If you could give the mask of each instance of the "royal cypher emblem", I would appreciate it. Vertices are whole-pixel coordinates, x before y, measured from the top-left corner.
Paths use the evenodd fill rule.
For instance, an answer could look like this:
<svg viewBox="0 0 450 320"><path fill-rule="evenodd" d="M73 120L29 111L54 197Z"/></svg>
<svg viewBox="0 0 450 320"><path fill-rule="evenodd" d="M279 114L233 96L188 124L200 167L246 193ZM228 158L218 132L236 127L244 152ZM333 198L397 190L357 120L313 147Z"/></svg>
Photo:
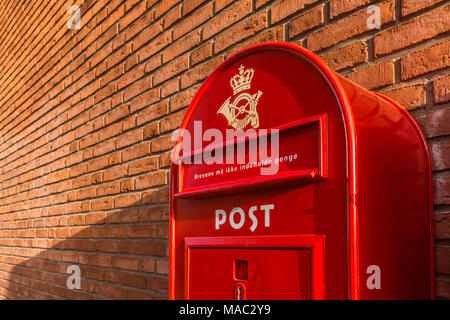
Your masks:
<svg viewBox="0 0 450 320"><path fill-rule="evenodd" d="M244 129L249 124L255 129L259 127L259 116L256 109L258 101L262 94L261 90L252 95L247 92L242 92L251 89L251 82L254 75L254 69L248 69L244 70L244 66L242 64L239 68L239 73L232 77L230 81L234 96L240 93L234 100L233 103L230 103L232 96L227 99L220 108L217 113L225 116L230 126L236 129Z"/></svg>

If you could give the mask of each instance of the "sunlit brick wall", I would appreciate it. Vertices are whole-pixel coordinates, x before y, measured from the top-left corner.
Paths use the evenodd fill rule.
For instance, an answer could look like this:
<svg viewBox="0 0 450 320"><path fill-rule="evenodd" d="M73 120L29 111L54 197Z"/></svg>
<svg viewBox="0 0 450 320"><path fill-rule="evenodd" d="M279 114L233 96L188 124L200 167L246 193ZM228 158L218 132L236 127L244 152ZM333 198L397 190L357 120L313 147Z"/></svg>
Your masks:
<svg viewBox="0 0 450 320"><path fill-rule="evenodd" d="M291 0L275 1L253 0L232 1L178 0L148 1L126 0L48 1L0 0L0 299L166 299L168 295L168 211L171 132L179 126L188 105L204 78L233 53L251 44L268 41L285 41L299 44L317 53L335 70L367 88L385 93L406 107L421 125L428 140L433 161L435 189L436 287L437 297L450 299L450 121L449 39L450 6L443 0ZM68 265L78 265L81 270L81 290L70 290L66 285ZM370 5L378 5L381 29L369 29L367 22L371 14L367 10ZM80 28L71 29L75 24L67 10L73 4L80 7Z"/></svg>

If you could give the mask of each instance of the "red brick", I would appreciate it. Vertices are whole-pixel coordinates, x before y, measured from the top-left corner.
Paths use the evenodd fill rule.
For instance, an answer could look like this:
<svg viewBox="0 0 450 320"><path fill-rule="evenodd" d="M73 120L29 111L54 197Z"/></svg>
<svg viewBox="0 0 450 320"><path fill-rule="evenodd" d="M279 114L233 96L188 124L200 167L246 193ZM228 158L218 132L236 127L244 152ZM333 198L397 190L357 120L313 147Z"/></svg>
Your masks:
<svg viewBox="0 0 450 320"><path fill-rule="evenodd" d="M374 37L374 51L375 57L377 57L391 53L412 45L435 37L448 31L450 27L450 19L448 19L450 12L450 6L446 6L417 17L412 20L381 32Z"/></svg>
<svg viewBox="0 0 450 320"><path fill-rule="evenodd" d="M162 133L173 130L179 128L184 117L185 113L185 111L182 111L175 113L168 116L161 120L160 125L161 134Z"/></svg>
<svg viewBox="0 0 450 320"><path fill-rule="evenodd" d="M285 37L284 26L281 25L264 31L255 36L250 38L226 51L228 56L237 52L249 46L256 44L265 42L280 41L285 41Z"/></svg>
<svg viewBox="0 0 450 320"><path fill-rule="evenodd" d="M202 81L216 68L224 61L224 56L219 56L214 59L206 62L188 70L187 72L182 75L181 80L181 88L184 89Z"/></svg>
<svg viewBox="0 0 450 320"><path fill-rule="evenodd" d="M117 123L110 125L107 127L99 131L99 140L102 141L114 136L119 135L122 131L122 124L120 123Z"/></svg>
<svg viewBox="0 0 450 320"><path fill-rule="evenodd" d="M158 101L160 97L160 92L159 88L148 91L141 95L130 101L130 113L132 113Z"/></svg>
<svg viewBox="0 0 450 320"><path fill-rule="evenodd" d="M119 25L119 30L121 31L131 24L135 20L146 12L146 3L142 1L137 1L137 5L133 6L132 9L128 8L130 5L129 1L126 4L126 11L128 11L124 17L120 20Z"/></svg>
<svg viewBox="0 0 450 320"><path fill-rule="evenodd" d="M263 6L267 4L268 3L272 2L272 0L255 0L255 9L258 9Z"/></svg>
<svg viewBox="0 0 450 320"><path fill-rule="evenodd" d="M169 274L169 261L160 259L159 258L156 262L156 272L160 274Z"/></svg>
<svg viewBox="0 0 450 320"><path fill-rule="evenodd" d="M438 178L434 179L434 201L435 205L446 205L450 204L450 177L440 177L442 178Z"/></svg>
<svg viewBox="0 0 450 320"><path fill-rule="evenodd" d="M450 246L445 246L437 245L436 248L435 254L436 258L436 271L437 273L446 274L450 274Z"/></svg>
<svg viewBox="0 0 450 320"><path fill-rule="evenodd" d="M170 111L173 112L173 111L178 110L185 107L189 105L197 91L198 91L200 85L198 85L190 88L182 92L175 95L174 97L170 98Z"/></svg>
<svg viewBox="0 0 450 320"><path fill-rule="evenodd" d="M144 127L143 131L144 139L148 139L153 137L158 134L159 134L159 124L158 122L154 122Z"/></svg>
<svg viewBox="0 0 450 320"><path fill-rule="evenodd" d="M158 202L158 190L150 190L152 191L143 192L142 195L142 203L145 204L153 204Z"/></svg>
<svg viewBox="0 0 450 320"><path fill-rule="evenodd" d="M147 280L146 276L142 275L138 275L131 273L127 273L121 272L118 274L119 282L120 283L124 285L136 288L140 288L145 289L147 285Z"/></svg>
<svg viewBox="0 0 450 320"><path fill-rule="evenodd" d="M222 30L235 23L239 21L251 13L252 8L252 0L242 0L235 5L229 9L224 11L217 16L210 20L204 25L203 30L203 38L204 40L208 39L218 33Z"/></svg>
<svg viewBox="0 0 450 320"><path fill-rule="evenodd" d="M219 12L225 8L229 5L235 1L232 0L216 0L215 3L215 12L217 13Z"/></svg>
<svg viewBox="0 0 450 320"><path fill-rule="evenodd" d="M181 1L179 0L166 0L166 1L159 3L155 6L155 15L156 19L163 15L167 12L175 5ZM147 8L151 7L153 5L154 1L149 1L147 4Z"/></svg>
<svg viewBox="0 0 450 320"><path fill-rule="evenodd" d="M142 78L144 75L144 71L145 65L140 65L126 72L117 82L118 90L119 90L127 86L132 83L138 79Z"/></svg>
<svg viewBox="0 0 450 320"><path fill-rule="evenodd" d="M329 67L336 71L355 66L368 61L368 45L363 41L359 41L361 42L352 43L343 47L329 51L321 55L321 57Z"/></svg>
<svg viewBox="0 0 450 320"><path fill-rule="evenodd" d="M447 211L439 212L435 212L434 215L434 219L435 223L434 226L435 238L438 239L450 239L450 210L445 210Z"/></svg>
<svg viewBox="0 0 450 320"><path fill-rule="evenodd" d="M118 164L122 162L122 156L121 152L115 152L117 153L110 154L108 158L108 164L111 166Z"/></svg>
<svg viewBox="0 0 450 320"><path fill-rule="evenodd" d="M307 12L300 15L296 17L288 23L288 33L290 38L294 37L304 32L320 25L324 23L324 17L323 13L324 5L320 5Z"/></svg>
<svg viewBox="0 0 450 320"><path fill-rule="evenodd" d="M92 188L85 188L78 191L78 200L82 200L92 198L94 198L96 195L95 187L90 187Z"/></svg>
<svg viewBox="0 0 450 320"><path fill-rule="evenodd" d="M211 57L213 53L213 43L212 41L204 44L193 50L190 57L191 61L191 65L194 65Z"/></svg>
<svg viewBox="0 0 450 320"><path fill-rule="evenodd" d="M139 206L140 204L140 195L138 194L127 194L125 195L120 195L115 198L115 207L117 208L121 208L135 206Z"/></svg>
<svg viewBox="0 0 450 320"><path fill-rule="evenodd" d="M114 206L114 199L112 198L100 198L102 199L98 199L92 200L91 205L91 210L94 211L100 211L112 209ZM101 215L96 218L102 219L100 221L104 218L102 213ZM94 217L91 218L94 219Z"/></svg>
<svg viewBox="0 0 450 320"><path fill-rule="evenodd" d="M446 278L437 278L436 281L436 290L435 288L436 294L435 292L436 299L443 299L450 300L450 279Z"/></svg>
<svg viewBox="0 0 450 320"><path fill-rule="evenodd" d="M172 148L174 144L175 143L171 141L171 135L169 134L170 135L161 136L157 138L152 140L151 147L151 152L154 153L164 151L166 151Z"/></svg>
<svg viewBox="0 0 450 320"><path fill-rule="evenodd" d="M150 171L156 170L158 167L157 157L148 157L143 159L132 162L129 166L129 175L134 175Z"/></svg>
<svg viewBox="0 0 450 320"><path fill-rule="evenodd" d="M171 152L167 152L162 154L159 156L159 167L161 168L165 168L169 167L172 161L172 156Z"/></svg>
<svg viewBox="0 0 450 320"><path fill-rule="evenodd" d="M127 165L123 165L119 166L116 166L106 170L103 173L103 180L106 181L110 181L121 178L127 174Z"/></svg>
<svg viewBox="0 0 450 320"><path fill-rule="evenodd" d="M110 140L103 142L94 146L93 151L93 155L97 157L97 156L112 152L115 149L113 140Z"/></svg>
<svg viewBox="0 0 450 320"><path fill-rule="evenodd" d="M389 85L394 83L394 64L391 62L386 62L375 65L366 68L349 74L347 78L353 81L367 89L373 89Z"/></svg>
<svg viewBox="0 0 450 320"><path fill-rule="evenodd" d="M274 24L287 17L305 8L305 6L318 2L318 0L283 0L271 7L271 24Z"/></svg>
<svg viewBox="0 0 450 320"><path fill-rule="evenodd" d="M401 6L402 4L401 11L403 16L406 16L413 13L417 12L417 11L425 9L434 5L441 2L446 2L443 0L402 0Z"/></svg>
<svg viewBox="0 0 450 320"><path fill-rule="evenodd" d="M120 190L123 194L124 193L135 190L134 183L134 179L128 179L120 182Z"/></svg>
<svg viewBox="0 0 450 320"><path fill-rule="evenodd" d="M168 12L163 19L164 23L163 24L165 29L169 28L172 25L181 19L182 15L182 6L180 5Z"/></svg>
<svg viewBox="0 0 450 320"><path fill-rule="evenodd" d="M167 183L167 176L166 172L162 171L158 171L156 172L152 172L136 178L136 188L137 190L141 189L145 189L160 185L163 185Z"/></svg>
<svg viewBox="0 0 450 320"><path fill-rule="evenodd" d="M135 242L134 249L135 254L144 255L163 256L165 251L165 247L164 242L160 241L146 241L142 242ZM150 270L149 270L149 272L154 272ZM153 265L153 269L154 271L154 267Z"/></svg>
<svg viewBox="0 0 450 320"><path fill-rule="evenodd" d="M97 195L98 197L102 197L108 195L116 194L120 192L120 184L118 181L114 181L109 183L104 183L102 184L97 187Z"/></svg>
<svg viewBox="0 0 450 320"><path fill-rule="evenodd" d="M179 84L180 80L179 78L175 78L175 79L168 81L162 85L161 90L161 98L165 98L170 95L178 91L179 91Z"/></svg>
<svg viewBox="0 0 450 320"><path fill-rule="evenodd" d="M106 167L109 165L108 162L108 156L104 156L93 160L88 163L88 172L90 172L97 171Z"/></svg>
<svg viewBox="0 0 450 320"><path fill-rule="evenodd" d="M254 34L262 30L267 27L267 12L262 12L258 14L253 16L234 26L220 34L216 36L214 48L215 53L219 53L233 44Z"/></svg>
<svg viewBox="0 0 450 320"><path fill-rule="evenodd" d="M372 30L367 27L367 20L370 16L365 9L355 12L349 16L337 21L314 33L307 38L308 48L314 51L318 51L349 38L372 31ZM382 27L386 24L395 20L395 0L389 0L379 4L380 10L380 23Z"/></svg>
<svg viewBox="0 0 450 320"><path fill-rule="evenodd" d="M171 78L181 73L187 69L188 69L189 60L189 56L185 55L172 61L156 71L153 81L155 86L166 80Z"/></svg>
<svg viewBox="0 0 450 320"><path fill-rule="evenodd" d="M99 254L96 254L89 257L89 264L94 266L105 267L110 267L111 265L111 256Z"/></svg>
<svg viewBox="0 0 450 320"><path fill-rule="evenodd" d="M151 57L151 58L147 60L144 66L144 71L146 74L151 72L156 69L162 65L162 53L160 53Z"/></svg>
<svg viewBox="0 0 450 320"><path fill-rule="evenodd" d="M123 292L124 294L123 288L109 285L110 284L103 284L99 286L100 294L104 296L109 297L116 299L123 299Z"/></svg>
<svg viewBox="0 0 450 320"><path fill-rule="evenodd" d="M426 113L417 115L419 116L414 117L421 127L426 137L429 138L446 135L450 135L450 109L449 108L445 109L437 110L432 110Z"/></svg>
<svg viewBox="0 0 450 320"><path fill-rule="evenodd" d="M169 282L168 284L168 279L162 277L150 276L148 283L149 290L150 289L155 290L155 291L163 293L167 293L168 292L168 288Z"/></svg>
<svg viewBox="0 0 450 320"><path fill-rule="evenodd" d="M156 268L156 263L155 259L151 258L143 258L145 259L141 259L141 261L139 269L140 271L149 272L154 272Z"/></svg>
<svg viewBox="0 0 450 320"><path fill-rule="evenodd" d="M124 90L123 101L126 102L133 98L134 97L152 88L152 76L148 76L135 82Z"/></svg>
<svg viewBox="0 0 450 320"><path fill-rule="evenodd" d="M162 30L158 23L151 24L154 22L154 10L148 10L144 15L140 17L130 26L124 31L125 35L125 41L128 41L135 36L139 34L136 38L136 49L142 46L146 42L157 34ZM148 27L149 27L145 32L139 33L144 29ZM128 22L124 19L126 24Z"/></svg>
<svg viewBox="0 0 450 320"><path fill-rule="evenodd" d="M138 270L139 262L140 261L136 258L130 257L124 257L114 256L116 257L112 257L112 262L113 266L120 269L133 270Z"/></svg>
<svg viewBox="0 0 450 320"><path fill-rule="evenodd" d="M415 84L413 85L407 86L387 91L383 92L383 94L394 100L404 107L408 110L411 110L417 108L426 106L426 88L425 84Z"/></svg>
<svg viewBox="0 0 450 320"><path fill-rule="evenodd" d="M143 61L152 56L167 46L171 43L171 32L167 31L157 37L149 43L142 48L140 49L139 56L140 61Z"/></svg>
<svg viewBox="0 0 450 320"><path fill-rule="evenodd" d="M450 101L450 76L448 75L434 80L433 82L434 102L436 104L446 103L446 102Z"/></svg>
<svg viewBox="0 0 450 320"><path fill-rule="evenodd" d="M330 17L333 18L342 14L353 10L361 6L368 4L373 1L369 0L354 0L350 1L340 0L330 0Z"/></svg>
<svg viewBox="0 0 450 320"><path fill-rule="evenodd" d="M168 203L169 201L170 196L170 192L168 187L164 188L161 188L159 191L159 201L162 203Z"/></svg>
<svg viewBox="0 0 450 320"><path fill-rule="evenodd" d="M179 24L176 25L173 29L173 40L176 40L185 34L196 28L198 26L209 19L213 16L213 3L209 3L204 6L194 11L190 17L182 19ZM197 3L205 2L205 0L194 0L192 1L188 1L183 4L183 15L185 15L192 11L192 3L198 4Z"/></svg>
<svg viewBox="0 0 450 320"><path fill-rule="evenodd" d="M102 229L102 238L106 239L107 238L117 238L121 239L126 238L126 226L118 226L114 225L110 226L111 225L105 225Z"/></svg>
<svg viewBox="0 0 450 320"><path fill-rule="evenodd" d="M128 234L127 234L129 238L147 238L145 239L157 237L156 236L156 226L154 225L130 225L128 228Z"/></svg>
<svg viewBox="0 0 450 320"><path fill-rule="evenodd" d="M150 143L146 142L135 146L126 149L126 150L122 151L122 161L126 162L137 158L143 157L149 154L150 150Z"/></svg>
<svg viewBox="0 0 450 320"><path fill-rule="evenodd" d="M450 167L450 141L439 141L435 142L429 143L429 148L431 156L433 166L433 170L442 170L449 169Z"/></svg>
<svg viewBox="0 0 450 320"><path fill-rule="evenodd" d="M118 137L115 141L115 145L116 149L119 149L136 143L140 141L142 141L143 137L142 129L135 129L135 130L127 132Z"/></svg>
<svg viewBox="0 0 450 320"><path fill-rule="evenodd" d="M185 0L183 3L183 12L182 10L183 16L185 16L187 15L196 9L201 5L207 1L208 0ZM196 19L194 17L190 17L194 20ZM199 11L198 9L197 11Z"/></svg>
<svg viewBox="0 0 450 320"><path fill-rule="evenodd" d="M446 41L446 42L435 45L415 52L407 55L401 59L400 63L401 65L401 74L402 80L407 80L429 72L445 68L450 66L450 41Z"/></svg>
<svg viewBox="0 0 450 320"><path fill-rule="evenodd" d="M168 100L166 100L159 103L153 105L140 112L137 118L137 125L139 126L143 124L154 120L166 114L168 110Z"/></svg>
<svg viewBox="0 0 450 320"><path fill-rule="evenodd" d="M162 55L163 60L163 64L165 64L169 61L177 57L191 49L200 44L201 40L201 34L200 30L196 30L192 32L181 38L165 49Z"/></svg>

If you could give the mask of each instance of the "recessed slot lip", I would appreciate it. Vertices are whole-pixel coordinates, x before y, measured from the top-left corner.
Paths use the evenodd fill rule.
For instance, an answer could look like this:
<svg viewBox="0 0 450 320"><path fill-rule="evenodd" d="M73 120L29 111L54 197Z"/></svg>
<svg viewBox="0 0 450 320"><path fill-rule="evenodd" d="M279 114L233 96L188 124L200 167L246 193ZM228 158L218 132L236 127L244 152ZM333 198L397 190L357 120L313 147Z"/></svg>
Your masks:
<svg viewBox="0 0 450 320"><path fill-rule="evenodd" d="M218 194L227 194L260 189L274 186L275 185L284 185L290 183L310 183L320 178L318 169L304 169L302 170L293 170L279 173L275 175L267 176L260 176L245 178L207 185L201 187L187 188L180 192L174 194L174 198L196 198L212 196Z"/></svg>
<svg viewBox="0 0 450 320"><path fill-rule="evenodd" d="M234 280L240 281L244 281L248 280L248 262L247 260L237 259L238 260L234 260L234 270L233 274Z"/></svg>
<svg viewBox="0 0 450 320"><path fill-rule="evenodd" d="M268 138L272 133L272 131L277 130L279 134L305 126L312 125L318 122L325 122L326 118L326 114L320 114L316 115L297 120L278 126L272 128L268 128L263 132L258 132L240 137L238 137L219 143L213 145L209 145L205 147L193 150L185 155L178 157L177 161L178 161L183 165L186 159L194 157L199 154L202 154L206 151L210 151L218 149L226 149L227 146L234 144L236 145L267 136Z"/></svg>

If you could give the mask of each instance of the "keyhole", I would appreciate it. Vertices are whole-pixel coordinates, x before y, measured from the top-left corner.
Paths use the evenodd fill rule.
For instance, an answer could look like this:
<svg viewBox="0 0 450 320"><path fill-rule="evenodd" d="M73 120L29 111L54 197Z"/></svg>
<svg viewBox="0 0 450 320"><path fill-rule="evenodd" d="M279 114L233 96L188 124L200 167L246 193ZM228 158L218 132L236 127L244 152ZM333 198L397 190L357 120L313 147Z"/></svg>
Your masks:
<svg viewBox="0 0 450 320"><path fill-rule="evenodd" d="M237 283L235 287L235 299L238 300L244 300L246 299L245 294L245 289L244 284L240 283Z"/></svg>

